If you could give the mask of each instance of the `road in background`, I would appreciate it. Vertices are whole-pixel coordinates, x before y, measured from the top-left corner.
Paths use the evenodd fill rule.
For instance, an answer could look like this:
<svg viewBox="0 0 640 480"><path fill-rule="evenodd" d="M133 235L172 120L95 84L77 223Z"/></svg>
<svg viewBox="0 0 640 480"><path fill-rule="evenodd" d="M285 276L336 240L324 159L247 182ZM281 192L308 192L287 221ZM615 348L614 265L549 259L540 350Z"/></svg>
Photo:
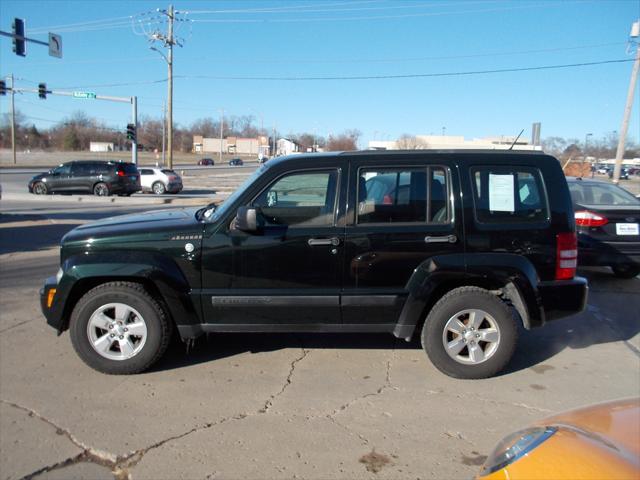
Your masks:
<svg viewBox="0 0 640 480"><path fill-rule="evenodd" d="M56 272L60 255L57 246L62 235L75 226L93 219L149 209L149 205L60 203L44 200L0 203L0 462L4 479L31 478L130 478L134 480L165 478L273 478L472 478L500 438L540 418L593 402L638 395L640 391L640 279L618 280L605 269L582 270L590 279L589 305L586 312L522 334L516 354L506 372L495 378L475 381L454 380L439 373L428 361L418 342L406 343L386 334L218 334L200 338L189 350L178 341L150 372L131 376L105 376L86 367L74 352L67 332L58 338L40 312L38 291L46 277Z"/></svg>

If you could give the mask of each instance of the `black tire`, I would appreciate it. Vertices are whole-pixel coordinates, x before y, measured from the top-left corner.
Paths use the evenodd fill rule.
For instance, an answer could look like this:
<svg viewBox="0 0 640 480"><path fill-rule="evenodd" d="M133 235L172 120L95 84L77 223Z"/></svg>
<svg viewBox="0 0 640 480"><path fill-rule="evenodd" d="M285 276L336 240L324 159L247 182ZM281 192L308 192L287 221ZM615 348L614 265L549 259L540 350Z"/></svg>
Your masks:
<svg viewBox="0 0 640 480"><path fill-rule="evenodd" d="M634 278L640 274L640 266L631 265L627 264L628 265L616 265L611 267L612 270L615 276L622 279L630 279Z"/></svg>
<svg viewBox="0 0 640 480"><path fill-rule="evenodd" d="M166 193L166 189L165 185L161 182L157 181L153 183L152 188L153 193L158 194L156 195L161 195Z"/></svg>
<svg viewBox="0 0 640 480"><path fill-rule="evenodd" d="M110 196L111 193L107 184L100 182L101 183L98 183L93 187L93 191L94 195L99 196Z"/></svg>
<svg viewBox="0 0 640 480"><path fill-rule="evenodd" d="M45 183L41 182L35 182L32 188L33 193L37 195L45 195L48 193L48 189Z"/></svg>
<svg viewBox="0 0 640 480"><path fill-rule="evenodd" d="M515 350L518 336L517 326L512 309L497 296L482 288L469 286L454 289L442 297L433 307L426 318L423 328L421 337L422 345L431 361L437 369L449 376L462 379L478 379L490 377L502 370L509 362ZM475 364L458 361L448 354L444 346L445 327L449 321L459 313L471 309L478 309L488 314L496 326L499 333L499 340L492 349L485 360ZM491 344L477 340L477 346L488 349ZM464 346L458 354L463 354L468 347ZM470 351L466 350L470 359ZM470 343L474 342L473 338Z"/></svg>
<svg viewBox="0 0 640 480"><path fill-rule="evenodd" d="M154 299L140 284L128 282L110 282L95 287L84 295L75 306L70 319L70 335L73 346L78 355L88 366L102 373L118 375L141 373L147 369L162 357L170 342L172 331L172 325L167 315L159 302ZM89 336L88 324L93 314L107 304L118 303L124 304L140 313L146 326L146 338L144 344L136 354L129 358L118 360L106 358L97 352L92 345Z"/></svg>

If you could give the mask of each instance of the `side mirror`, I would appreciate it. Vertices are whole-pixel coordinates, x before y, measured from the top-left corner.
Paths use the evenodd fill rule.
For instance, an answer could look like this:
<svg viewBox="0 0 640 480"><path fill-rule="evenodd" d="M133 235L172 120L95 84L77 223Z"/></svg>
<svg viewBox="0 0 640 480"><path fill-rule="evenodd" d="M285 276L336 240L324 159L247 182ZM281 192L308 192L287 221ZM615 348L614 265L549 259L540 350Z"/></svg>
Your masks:
<svg viewBox="0 0 640 480"><path fill-rule="evenodd" d="M243 231L249 233L253 233L258 231L259 225L258 219L259 215L258 210L254 207L249 207L243 206L238 208L235 223L235 229Z"/></svg>

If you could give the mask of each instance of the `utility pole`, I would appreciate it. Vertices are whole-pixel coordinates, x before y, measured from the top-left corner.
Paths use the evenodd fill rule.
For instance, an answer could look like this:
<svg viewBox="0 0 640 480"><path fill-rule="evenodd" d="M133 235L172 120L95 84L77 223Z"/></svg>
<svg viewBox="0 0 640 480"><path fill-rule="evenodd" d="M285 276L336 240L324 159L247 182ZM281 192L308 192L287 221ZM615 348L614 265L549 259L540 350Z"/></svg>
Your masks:
<svg viewBox="0 0 640 480"><path fill-rule="evenodd" d="M174 12L173 5L170 5L168 15L169 20L168 31L168 37L167 41L168 47L168 55L167 59L168 67L168 101L167 124L167 136L168 158L168 168L173 169L173 140L172 136L173 132L173 119L172 114L173 92L173 49L174 41L173 34Z"/></svg>
<svg viewBox="0 0 640 480"><path fill-rule="evenodd" d="M137 96L131 97L132 113L132 122L134 126L134 130L135 134L132 140L132 144L131 148L132 152L132 162L134 165L138 165L137 143L137 133L138 135L137 128Z"/></svg>
<svg viewBox="0 0 640 480"><path fill-rule="evenodd" d="M219 111L221 112L220 129L220 135L219 156L219 162L221 165L222 161L223 143L223 135L224 115L224 108Z"/></svg>
<svg viewBox="0 0 640 480"><path fill-rule="evenodd" d="M15 104L14 102L15 88L13 73L9 76L11 83L11 129L12 147L12 151L13 163L15 164L17 163L16 150L16 143L15 120Z"/></svg>
<svg viewBox="0 0 640 480"><path fill-rule="evenodd" d="M620 134L619 141L616 153L616 160L613 175L613 182L618 185L624 153L626 138L635 90L635 84L637 83L638 73L640 66L640 47L634 39L640 35L640 20L633 24L630 35L631 39L630 42L635 45L636 51L635 58L628 90L627 98Z"/></svg>
<svg viewBox="0 0 640 480"><path fill-rule="evenodd" d="M165 161L165 150L166 130L165 132L166 124L166 108L165 103L163 100L162 109L162 164L164 168L166 166Z"/></svg>
<svg viewBox="0 0 640 480"><path fill-rule="evenodd" d="M167 112L166 116L167 140L167 149L168 153L167 160L167 168L173 168L173 68L173 49L174 45L182 46L182 41L176 37L174 29L174 23L176 20L180 22L185 19L176 19L177 15L187 13L180 11L175 11L173 5L169 5L169 10L158 9L157 11L167 17L168 30L166 34L158 30L151 31L141 23L142 34L148 37L150 42L160 42L162 47L167 49L166 55L160 49L153 45L149 47L160 54L167 64L168 71L167 82Z"/></svg>

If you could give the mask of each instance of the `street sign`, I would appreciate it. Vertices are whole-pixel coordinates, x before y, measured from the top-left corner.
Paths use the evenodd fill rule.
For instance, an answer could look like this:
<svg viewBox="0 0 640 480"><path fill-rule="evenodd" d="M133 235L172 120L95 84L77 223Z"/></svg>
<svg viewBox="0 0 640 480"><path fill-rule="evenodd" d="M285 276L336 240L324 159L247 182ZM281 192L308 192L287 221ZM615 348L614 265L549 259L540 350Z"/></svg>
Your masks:
<svg viewBox="0 0 640 480"><path fill-rule="evenodd" d="M96 94L92 92L73 92L73 98L90 99L96 99Z"/></svg>
<svg viewBox="0 0 640 480"><path fill-rule="evenodd" d="M49 55L58 58L62 58L62 42L61 35L49 33Z"/></svg>

